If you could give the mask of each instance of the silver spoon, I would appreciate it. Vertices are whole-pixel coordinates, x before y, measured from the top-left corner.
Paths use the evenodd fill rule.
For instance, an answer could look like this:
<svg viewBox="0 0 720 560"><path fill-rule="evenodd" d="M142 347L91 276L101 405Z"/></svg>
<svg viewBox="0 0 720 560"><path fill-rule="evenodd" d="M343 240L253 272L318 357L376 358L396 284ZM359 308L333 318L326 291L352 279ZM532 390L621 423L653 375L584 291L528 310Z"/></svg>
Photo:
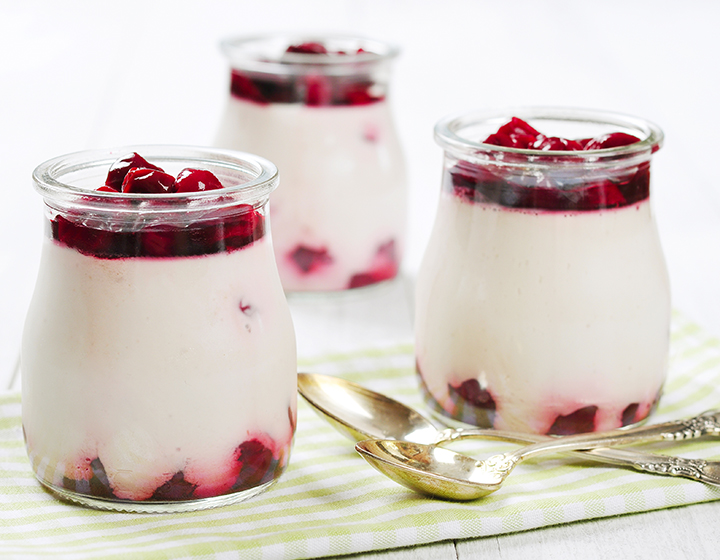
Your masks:
<svg viewBox="0 0 720 560"><path fill-rule="evenodd" d="M411 408L386 396L341 378L317 374L298 373L298 391L315 411L341 433L356 442L369 439L392 439L423 444L441 444L458 439L469 438L495 439L520 443L532 443L560 439L534 434L525 434L489 429L448 429L439 430L427 419ZM685 477L711 484L720 485L720 463L627 450L602 448L582 451L576 454L595 461L633 468L650 473ZM667 423L671 427L662 439L682 439L691 435L696 438L697 427L692 420ZM709 420L705 417L699 422L703 425ZM621 430L625 434L631 430Z"/></svg>

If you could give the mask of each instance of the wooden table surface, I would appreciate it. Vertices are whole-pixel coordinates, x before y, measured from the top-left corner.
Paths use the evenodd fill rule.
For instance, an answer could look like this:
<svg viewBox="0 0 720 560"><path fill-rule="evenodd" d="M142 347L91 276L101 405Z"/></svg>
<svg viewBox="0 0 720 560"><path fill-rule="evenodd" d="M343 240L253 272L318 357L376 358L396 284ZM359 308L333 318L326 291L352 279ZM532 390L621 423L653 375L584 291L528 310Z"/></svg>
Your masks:
<svg viewBox="0 0 720 560"><path fill-rule="evenodd" d="M597 108L636 115L656 122L665 130L666 142L653 161L653 203L670 271L674 304L715 336L720 334L720 180L714 172L716 137L720 124L717 24L720 20L720 4L708 2L632 1L608 0L602 3L564 1L500 3L487 0L414 1L334 0L278 1L223 0L103 3L85 0L0 2L0 181L5 199L0 206L0 269L4 288L0 300L0 382L10 387L17 367L22 326L37 272L42 234L41 198L31 188L32 169L47 158L83 149L147 143L211 144L227 97L229 71L217 42L226 36L276 31L348 32L397 42L404 52L395 65L391 94L394 114L407 159L410 181L410 242L404 269L405 280L394 287L392 301L373 305L350 299L318 309L301 299L291 300L301 355L361 346L394 337L409 339L412 332L412 281L429 235L438 196L442 153L432 140L432 125L446 114L475 109L521 105L557 105ZM439 544L358 556L364 560L507 558L705 558L717 558L720 501L669 510L572 524L505 536Z"/></svg>

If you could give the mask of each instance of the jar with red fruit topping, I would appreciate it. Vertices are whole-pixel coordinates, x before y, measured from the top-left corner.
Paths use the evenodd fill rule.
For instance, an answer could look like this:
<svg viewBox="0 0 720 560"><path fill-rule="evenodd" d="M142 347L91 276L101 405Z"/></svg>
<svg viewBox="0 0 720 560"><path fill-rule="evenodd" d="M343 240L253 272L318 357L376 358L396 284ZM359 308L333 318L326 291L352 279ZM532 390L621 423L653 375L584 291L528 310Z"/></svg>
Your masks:
<svg viewBox="0 0 720 560"><path fill-rule="evenodd" d="M293 326L275 264L266 212L268 197L279 181L276 166L263 158L236 152L192 147L148 146L117 150L79 152L42 163L33 174L35 186L44 199L46 227L39 274L24 328L22 351L22 419L28 454L37 479L60 497L101 509L144 512L188 511L233 503L253 496L271 485L287 467L296 421L296 352Z"/></svg>
<svg viewBox="0 0 720 560"><path fill-rule="evenodd" d="M650 202L650 164L664 137L659 127L638 118L596 111L555 108L526 108L452 116L437 123L434 138L444 150L444 172L435 223L418 275L416 290L416 363L424 398L437 417L447 422L544 434L567 434L612 429L644 421L658 403L668 367L670 304L668 275Z"/></svg>
<svg viewBox="0 0 720 560"><path fill-rule="evenodd" d="M405 166L388 99L391 64L399 51L394 46L373 40L340 36L304 37L270 35L226 40L221 45L231 64L230 95L215 142L218 146L257 153L275 162L283 176L283 188L272 194L270 208L273 225L273 241L282 283L287 292L329 292L361 287L389 280L397 276L403 251L406 223L406 185Z"/></svg>

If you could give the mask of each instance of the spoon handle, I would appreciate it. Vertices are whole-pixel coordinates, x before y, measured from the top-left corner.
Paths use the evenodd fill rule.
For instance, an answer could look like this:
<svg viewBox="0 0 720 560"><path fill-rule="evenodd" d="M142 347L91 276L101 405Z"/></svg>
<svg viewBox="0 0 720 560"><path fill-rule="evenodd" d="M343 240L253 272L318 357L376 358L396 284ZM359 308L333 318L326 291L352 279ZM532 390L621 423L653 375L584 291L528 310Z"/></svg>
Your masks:
<svg viewBox="0 0 720 560"><path fill-rule="evenodd" d="M508 454L508 458L515 463L535 455L564 451L598 448L644 442L689 439L697 438L707 435L720 435L720 411L715 410L707 412L693 418L658 424L605 432L601 435L592 433L561 437L528 446Z"/></svg>
<svg viewBox="0 0 720 560"><path fill-rule="evenodd" d="M720 487L720 462L672 456L666 456L636 451L628 451L620 449L598 448L582 452L582 456L621 466L631 467L639 471L662 475L683 477Z"/></svg>
<svg viewBox="0 0 720 560"><path fill-rule="evenodd" d="M571 451L572 455L588 460L625 467L629 467L641 471L659 475L683 477L720 487L720 462L661 455L626 449L598 448L582 451ZM437 444L458 439L494 439L518 443L537 443L557 439L550 436L535 434L528 434L480 428L461 428L457 429L449 428L440 432ZM683 435L689 421L684 421L679 429ZM667 434L676 432L670 429Z"/></svg>

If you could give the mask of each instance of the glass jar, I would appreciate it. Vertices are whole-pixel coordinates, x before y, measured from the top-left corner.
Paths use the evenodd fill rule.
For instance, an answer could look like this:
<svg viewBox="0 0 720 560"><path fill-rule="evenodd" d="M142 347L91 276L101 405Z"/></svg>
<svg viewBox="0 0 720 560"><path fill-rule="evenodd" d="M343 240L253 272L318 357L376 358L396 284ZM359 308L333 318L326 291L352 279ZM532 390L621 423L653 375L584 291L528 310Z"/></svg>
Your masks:
<svg viewBox="0 0 720 560"><path fill-rule="evenodd" d="M276 163L283 176L283 188L272 194L270 209L273 226L273 241L282 284L286 291L335 291L366 286L396 277L403 252L406 223L406 187L405 166L387 97L391 62L399 51L393 46L364 38L334 36L308 37L286 36L264 36L226 40L221 45L232 67L229 101L217 135L216 146L258 153Z"/></svg>
<svg viewBox="0 0 720 560"><path fill-rule="evenodd" d="M22 419L28 453L37 479L60 497L101 509L142 512L187 511L234 503L257 494L276 480L287 466L296 422L296 355L294 331L274 261L266 216L267 199L279 180L274 164L255 156L212 149L164 146L141 146L121 150L91 151L62 156L41 164L34 172L35 187L44 199L46 230L36 286L25 324L22 347ZM113 161L133 150L174 176L187 167L209 170L222 182L223 189L171 194L125 194L98 191Z"/></svg>
<svg viewBox="0 0 720 560"><path fill-rule="evenodd" d="M444 174L435 224L418 274L416 297L416 364L427 404L445 422L545 434L567 434L611 429L643 421L657 404L668 367L670 309L669 280L650 201L650 159L663 141L663 133L654 125L639 119L601 112L555 108L527 108L500 112L484 112L446 118L435 127L435 139L444 150ZM501 147L483 142L512 117L518 117L546 135L580 140L615 132L631 134L640 140L620 147L582 151L545 151Z"/></svg>

